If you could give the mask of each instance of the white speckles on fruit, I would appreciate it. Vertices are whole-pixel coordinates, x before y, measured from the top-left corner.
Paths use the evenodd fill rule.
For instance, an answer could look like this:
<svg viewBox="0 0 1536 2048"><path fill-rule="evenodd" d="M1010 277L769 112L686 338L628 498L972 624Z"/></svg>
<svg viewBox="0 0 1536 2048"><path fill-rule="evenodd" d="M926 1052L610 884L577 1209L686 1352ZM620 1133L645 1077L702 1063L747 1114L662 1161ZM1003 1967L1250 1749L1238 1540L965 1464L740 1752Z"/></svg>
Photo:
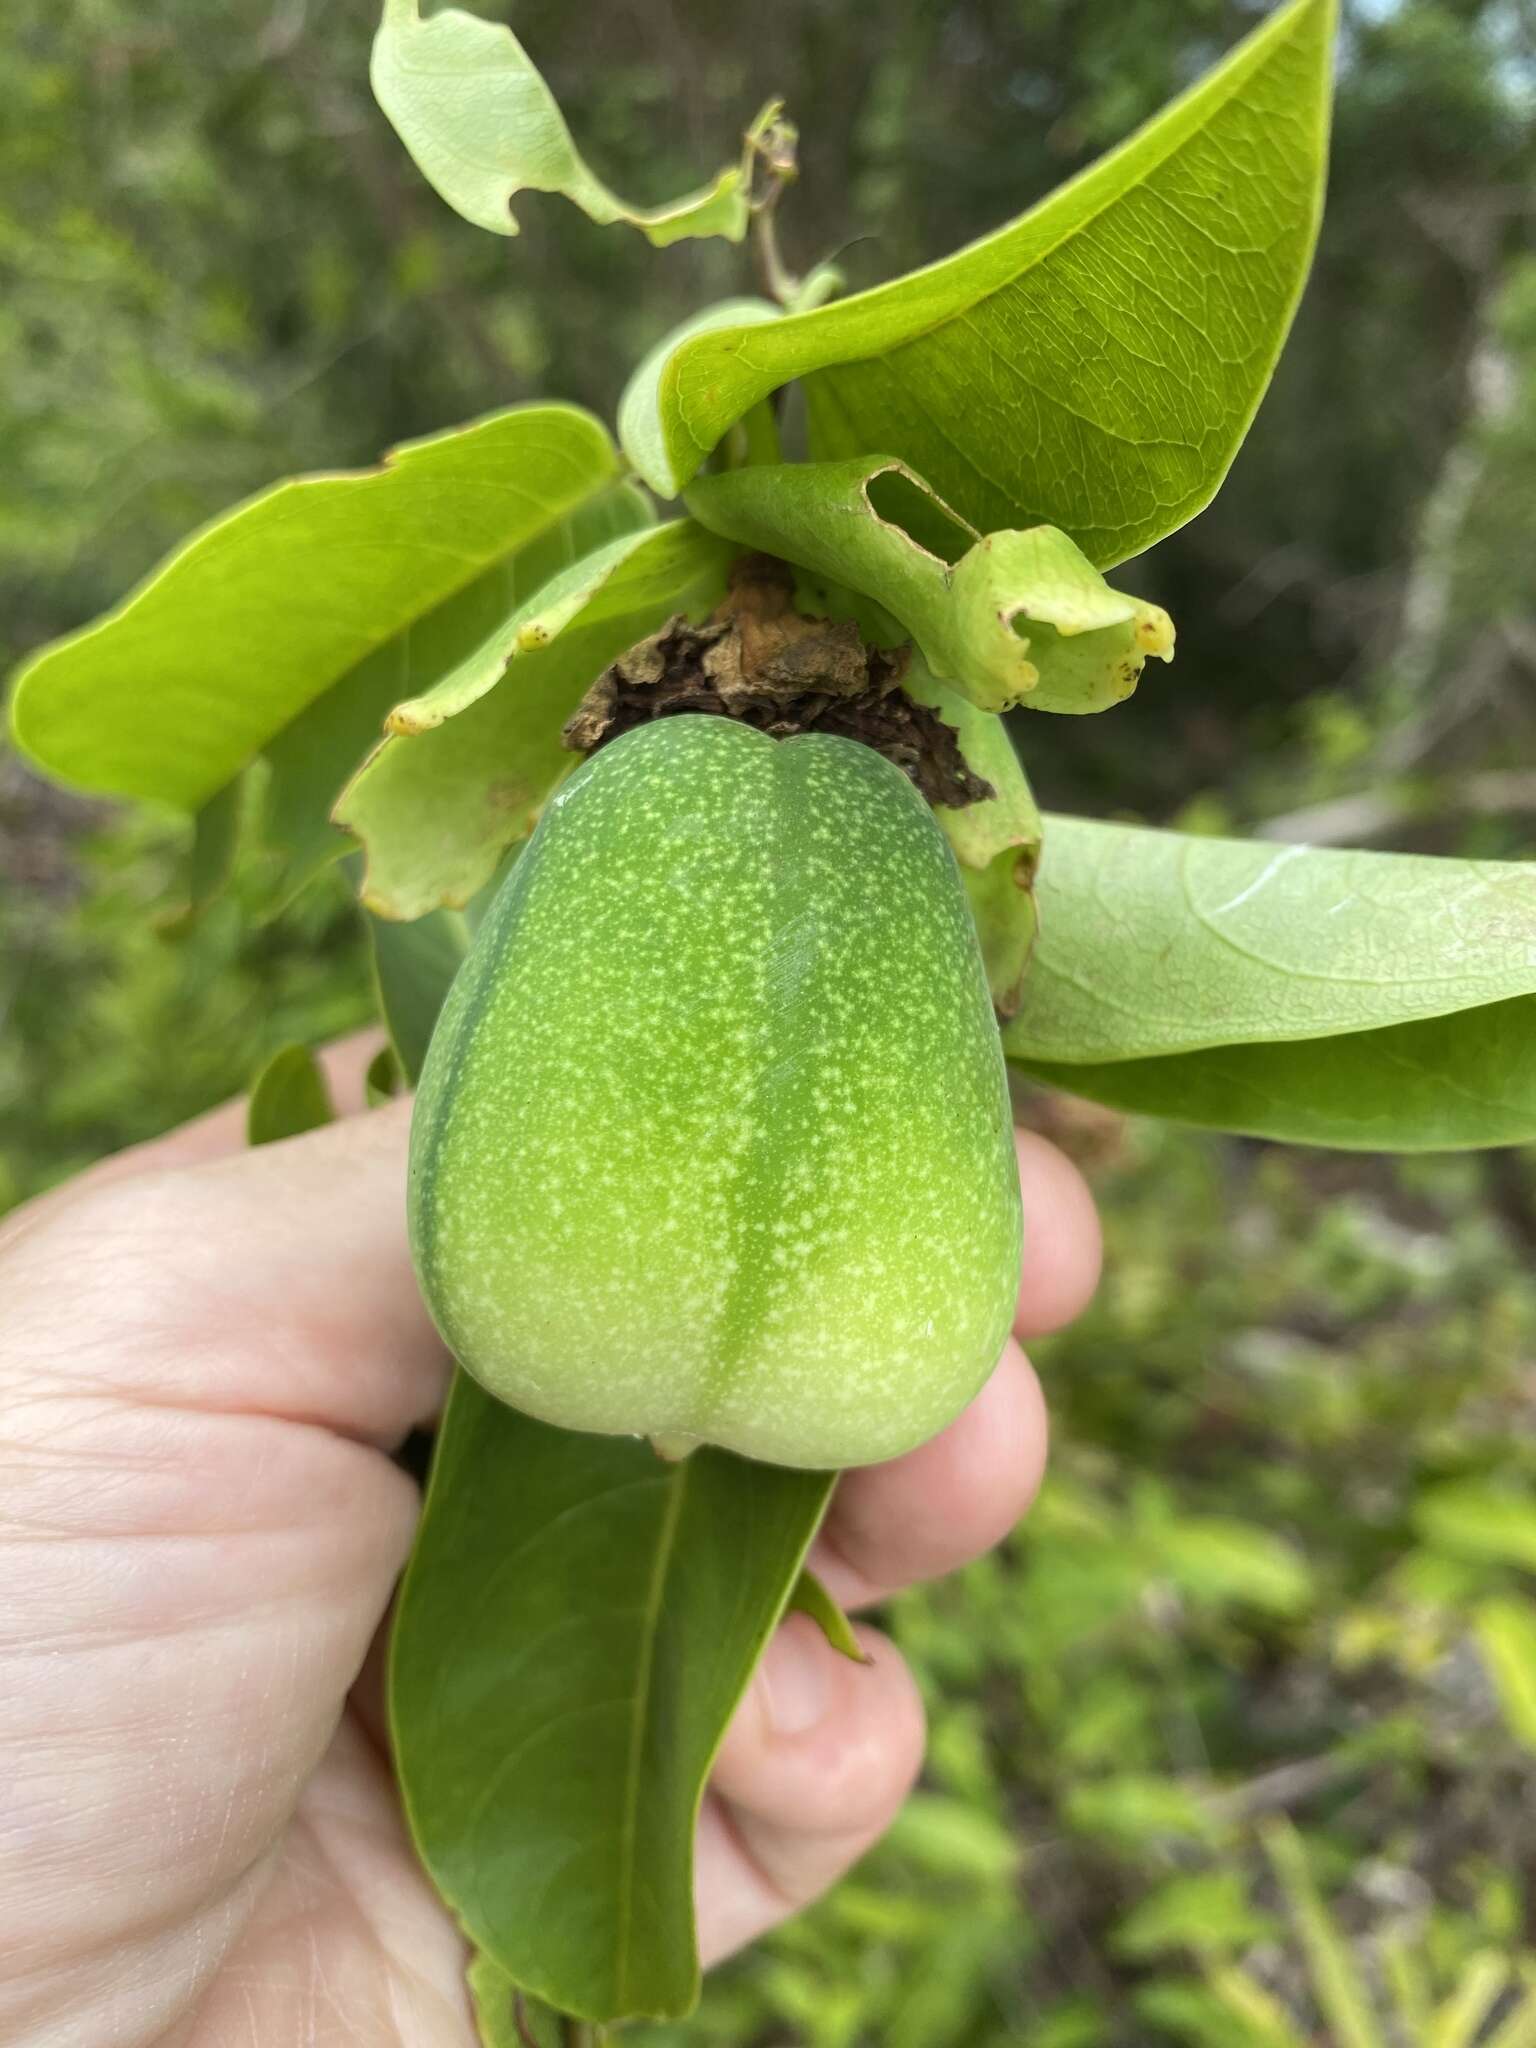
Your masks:
<svg viewBox="0 0 1536 2048"><path fill-rule="evenodd" d="M564 784L485 922L435 1036L418 1101L412 1163L412 1232L427 1299L462 1362L503 1398L566 1426L706 1440L783 1463L838 1466L891 1456L939 1429L981 1382L1007 1333L1020 1224L1001 1053L964 893L943 835L901 774L866 747L817 735L779 743L730 722L693 714L640 729L613 743Z"/></svg>

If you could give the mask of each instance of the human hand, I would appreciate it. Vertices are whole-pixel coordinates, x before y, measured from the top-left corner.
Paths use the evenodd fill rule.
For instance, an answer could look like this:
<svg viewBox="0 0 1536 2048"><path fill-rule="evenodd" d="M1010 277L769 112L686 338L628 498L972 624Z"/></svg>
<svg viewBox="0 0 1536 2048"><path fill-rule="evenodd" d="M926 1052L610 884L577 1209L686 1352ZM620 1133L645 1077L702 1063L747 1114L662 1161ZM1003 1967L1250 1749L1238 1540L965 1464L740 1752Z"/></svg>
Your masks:
<svg viewBox="0 0 1536 2048"><path fill-rule="evenodd" d="M102 1167L0 1225L0 2039L21 2048L473 2048L461 1939L414 1859L392 1784L381 1704L380 1629L418 1514L417 1488L390 1455L410 1429L436 1415L450 1366L417 1295L404 1232L407 1107L399 1103L256 1152L243 1152L243 1111L236 1105ZM915 1684L887 1640L861 1627L868 1667L849 1665L798 1615L772 1643L722 1749L701 1822L698 1858L699 1939L706 1962L749 1940L829 1886L889 1824L919 1767L923 1721ZM834 1596L854 1608L959 1565L999 1539L1030 1503L1044 1462L1045 1420L1038 1382L1014 1341L980 1396L942 1435L904 1459L843 1478L812 1561ZM1087 1303L1097 1276L1100 1243L1091 1201L1073 1166L1040 1139L1019 1137L1027 1240L1016 1330L1024 1338L1057 1328ZM352 1043L327 1057L338 1099L356 1101L370 1047Z"/></svg>

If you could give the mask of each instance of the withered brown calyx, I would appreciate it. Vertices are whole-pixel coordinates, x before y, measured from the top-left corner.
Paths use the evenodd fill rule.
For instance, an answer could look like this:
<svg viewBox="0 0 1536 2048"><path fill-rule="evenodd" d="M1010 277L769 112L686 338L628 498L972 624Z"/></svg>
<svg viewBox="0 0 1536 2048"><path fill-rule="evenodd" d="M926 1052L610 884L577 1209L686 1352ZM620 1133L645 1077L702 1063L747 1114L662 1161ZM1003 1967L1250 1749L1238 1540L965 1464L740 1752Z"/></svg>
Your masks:
<svg viewBox="0 0 1536 2048"><path fill-rule="evenodd" d="M900 688L911 649L882 650L865 642L852 622L806 617L795 608L793 571L767 554L748 554L733 564L727 596L703 625L693 626L681 613L614 661L593 684L562 733L566 746L585 755L640 724L687 711L729 716L779 739L810 731L833 734L869 745L903 770L929 804L958 809L993 797L995 790L966 766L955 729Z"/></svg>

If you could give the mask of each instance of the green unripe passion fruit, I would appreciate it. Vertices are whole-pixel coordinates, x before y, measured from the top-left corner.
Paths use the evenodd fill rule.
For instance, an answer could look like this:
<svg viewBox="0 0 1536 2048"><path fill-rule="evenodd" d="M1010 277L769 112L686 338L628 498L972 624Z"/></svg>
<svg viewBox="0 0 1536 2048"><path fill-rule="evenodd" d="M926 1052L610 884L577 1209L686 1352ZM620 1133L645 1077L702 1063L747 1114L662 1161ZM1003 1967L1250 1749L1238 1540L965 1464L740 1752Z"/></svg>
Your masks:
<svg viewBox="0 0 1536 2048"><path fill-rule="evenodd" d="M494 1394L536 1417L582 1431L646 1434L675 1452L704 1441L771 1462L826 1469L888 1459L931 1436L962 1408L995 1363L1010 1324L1022 1227L1004 1065L977 941L953 855L928 808L898 769L863 744L819 734L778 741L723 718L690 713L633 730L582 765L559 790L487 915L441 1015L423 1073L411 1137L411 1232L426 1301L455 1356Z"/></svg>

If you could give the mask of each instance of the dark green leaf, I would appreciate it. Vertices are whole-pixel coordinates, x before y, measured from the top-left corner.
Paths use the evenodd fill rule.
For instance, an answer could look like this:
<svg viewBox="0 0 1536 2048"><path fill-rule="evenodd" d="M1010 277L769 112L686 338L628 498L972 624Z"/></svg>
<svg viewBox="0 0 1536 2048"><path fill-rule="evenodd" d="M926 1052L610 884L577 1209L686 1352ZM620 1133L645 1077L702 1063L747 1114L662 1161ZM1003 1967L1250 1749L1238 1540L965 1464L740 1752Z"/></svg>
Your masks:
<svg viewBox="0 0 1536 2048"><path fill-rule="evenodd" d="M1283 1142L1372 1151L1427 1151L1536 1143L1536 997L1525 997L1393 1027L1295 1042L1235 1044L1181 1055L1103 1064L1052 1063L1009 1054L1013 1064L1038 1079L1120 1109Z"/></svg>
<svg viewBox="0 0 1536 2048"><path fill-rule="evenodd" d="M162 928L171 933L188 927L223 892L233 873L238 852L246 806L245 778L240 775L216 793L197 811L188 861L188 901L182 909L166 917Z"/></svg>
<svg viewBox="0 0 1536 2048"><path fill-rule="evenodd" d="M1138 552L1200 510L1218 487L1266 387L1309 265L1321 205L1332 63L1333 0L1293 0L1261 25L1228 59L1122 146L1013 223L942 261L877 289L749 330L738 322L684 340L651 375L650 426L630 425L625 444L647 481L668 497L687 483L730 426L767 393L796 378L806 378L813 456L844 457L879 448L904 459L982 531L1058 524L1102 567Z"/></svg>
<svg viewBox="0 0 1536 2048"><path fill-rule="evenodd" d="M844 1612L819 1579L809 1568L803 1568L791 1592L787 1605L788 1610L805 1614L815 1622L827 1642L842 1655L862 1665L869 1662Z"/></svg>
<svg viewBox="0 0 1536 2048"><path fill-rule="evenodd" d="M385 1044L370 1062L365 1075L365 1097L369 1107L378 1107L392 1099L401 1092L405 1080L399 1058L392 1044Z"/></svg>
<svg viewBox="0 0 1536 2048"><path fill-rule="evenodd" d="M282 1140L334 1121L335 1113L322 1070L308 1048L295 1044L281 1049L263 1068L252 1085L247 1114L247 1142L251 1147Z"/></svg>
<svg viewBox="0 0 1536 2048"><path fill-rule="evenodd" d="M593 2020L684 2014L698 1995L691 1889L693 1829L707 1771L730 1715L796 1580L831 1487L831 1476L747 1463L708 1449L668 1466L642 1442L556 1431L503 1407L461 1373L444 1418L421 1532L401 1594L392 1654L390 1717L404 1800L420 1854L472 1940L512 1978L559 2008Z"/></svg>
<svg viewBox="0 0 1536 2048"><path fill-rule="evenodd" d="M403 1073L412 1086L417 1081L438 1012L469 946L469 930L463 914L441 910L407 924L368 918L382 1014Z"/></svg>

